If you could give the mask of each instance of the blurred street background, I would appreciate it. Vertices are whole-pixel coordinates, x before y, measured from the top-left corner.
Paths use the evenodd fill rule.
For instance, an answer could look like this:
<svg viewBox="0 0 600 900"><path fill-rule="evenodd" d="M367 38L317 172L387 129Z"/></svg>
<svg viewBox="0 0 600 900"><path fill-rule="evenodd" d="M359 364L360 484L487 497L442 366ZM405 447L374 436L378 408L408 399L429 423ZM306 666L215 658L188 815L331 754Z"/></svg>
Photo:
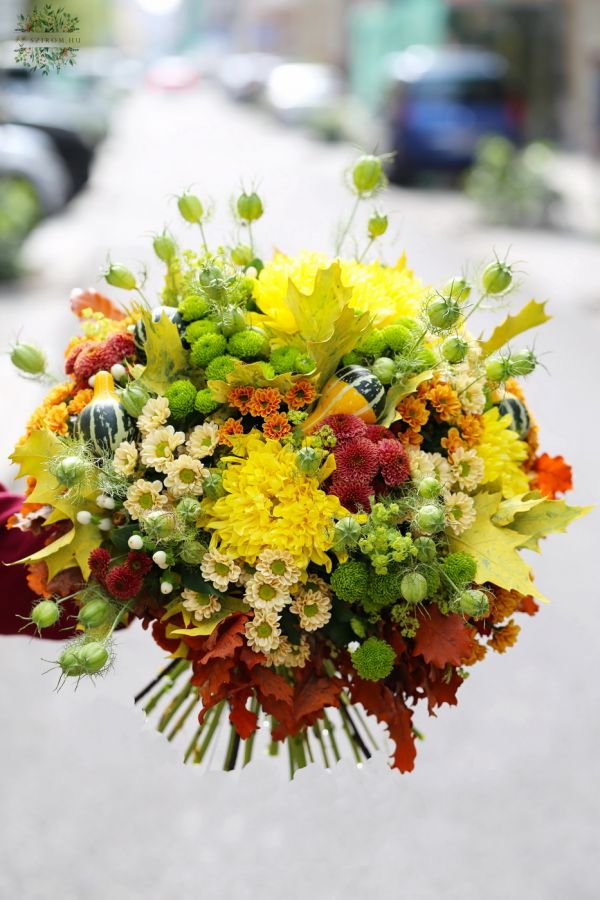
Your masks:
<svg viewBox="0 0 600 900"><path fill-rule="evenodd" d="M548 454L562 453L575 469L574 503L600 502L597 468L600 317L600 8L597 0L201 0L62 0L60 6L79 17L80 44L71 64L44 76L15 61L14 28L31 7L20 0L4 0L0 13L0 332L3 352L17 336L46 347L53 369L60 373L62 350L76 326L67 302L72 287L103 288L99 273L108 256L138 272L152 258L151 236L166 225L193 248L197 235L178 221L174 195L189 187L213 208L208 234L215 244L237 239L229 201L242 185L257 187L267 209L255 232L262 255L303 248L333 250L336 228L352 202L343 175L360 151L389 153L390 191L376 202L391 220L380 254L391 263L404 251L423 280L436 286L462 271L474 279L494 253L515 260L520 284L514 300L548 300L553 319L535 340L544 365L526 387ZM598 544L597 512L548 542L536 567L541 588L554 601L524 626L517 647L477 668L460 693L459 706L419 725L427 734L412 776L389 774L379 758L357 773L349 764L329 775L308 769L289 787L280 766L259 762L247 773L199 778L179 764L179 750L144 730L129 701L161 665L161 653L140 629L121 635L116 672L94 689L52 694L53 676L41 677L56 648L18 636L0 641L0 896L16 900L137 900L205 898L350 898L588 900L599 896L600 722L595 662L600 651L600 599L594 562ZM0 482L11 484L15 473L7 457L44 389L17 378L5 354L0 357ZM158 263L147 271L150 293L160 275ZM501 313L478 320L489 331Z"/></svg>

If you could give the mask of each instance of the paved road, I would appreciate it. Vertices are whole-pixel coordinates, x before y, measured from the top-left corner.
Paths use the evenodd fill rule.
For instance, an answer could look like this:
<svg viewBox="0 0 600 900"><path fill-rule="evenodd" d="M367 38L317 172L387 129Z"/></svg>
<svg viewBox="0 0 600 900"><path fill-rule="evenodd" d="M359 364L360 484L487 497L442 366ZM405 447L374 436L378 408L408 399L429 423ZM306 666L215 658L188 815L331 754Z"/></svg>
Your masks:
<svg viewBox="0 0 600 900"><path fill-rule="evenodd" d="M427 734L414 775L389 774L380 758L359 771L348 763L331 773L308 769L289 787L283 767L262 760L242 776L201 775L179 765L178 750L146 730L128 700L160 663L161 655L139 629L121 637L116 671L96 687L52 694L52 678L41 676L56 648L20 638L3 640L0 658L0 797L0 896L16 900L160 900L272 898L334 900L361 898L544 900L590 900L598 896L599 724L596 664L600 650L600 618L596 572L598 514L548 542L538 566L540 586L554 601L524 627L518 647L478 668L462 690L460 706L421 724ZM256 230L263 249L319 247L330 242L337 216L347 203L341 174L353 156L351 148L321 144L282 129L254 111L224 106L209 92L179 97L137 96L123 107L87 192L62 216L42 227L27 247L34 270L21 286L0 293L3 337L18 332L48 344L56 361L73 325L66 305L70 286L92 284L107 253L132 265L148 256L148 231L176 218L171 194L193 183L216 203L211 235L229 235L228 196L255 178L267 200L267 215ZM394 214L393 248L406 248L412 265L433 283L460 271L466 261L474 272L495 248L500 254L510 246L529 274L522 297L551 298L555 319L537 339L553 378L541 372L532 382L528 393L538 412L545 449L566 454L577 470L576 501L598 500L598 358L600 298L599 246L582 238L480 228L463 199L439 192L422 195L394 190L384 205ZM39 388L15 380L4 357L0 362L1 455L8 453ZM10 478L9 466L0 462L0 477Z"/></svg>

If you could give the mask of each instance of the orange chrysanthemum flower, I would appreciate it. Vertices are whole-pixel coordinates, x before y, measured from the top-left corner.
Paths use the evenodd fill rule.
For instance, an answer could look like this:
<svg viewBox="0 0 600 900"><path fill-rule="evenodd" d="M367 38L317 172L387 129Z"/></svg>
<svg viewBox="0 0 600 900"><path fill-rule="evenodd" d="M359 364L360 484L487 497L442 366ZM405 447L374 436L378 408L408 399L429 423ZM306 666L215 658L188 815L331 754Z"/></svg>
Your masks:
<svg viewBox="0 0 600 900"><path fill-rule="evenodd" d="M430 413L423 400L419 399L413 395L411 395L402 400L396 408L404 421L408 424L410 428L417 432L427 423Z"/></svg>
<svg viewBox="0 0 600 900"><path fill-rule="evenodd" d="M451 457L458 448L465 448L465 444L460 435L457 428L454 427L450 428L447 436L441 440L441 444L447 451L448 456Z"/></svg>
<svg viewBox="0 0 600 900"><path fill-rule="evenodd" d="M234 435L243 434L243 427L239 420L228 418L219 429L219 442L229 446L233 446L232 442L229 438L230 435Z"/></svg>
<svg viewBox="0 0 600 900"><path fill-rule="evenodd" d="M263 427L263 433L268 439L275 440L280 440L290 434L292 429L285 413L274 413L265 419Z"/></svg>
<svg viewBox="0 0 600 900"><path fill-rule="evenodd" d="M315 399L316 391L312 383L306 379L301 379L294 384L289 390L285 396L285 401L289 408L296 410L308 405Z"/></svg>
<svg viewBox="0 0 600 900"><path fill-rule="evenodd" d="M429 402L441 420L447 422L454 422L461 416L461 406L460 401L455 391L448 384L440 383L434 387L429 391L427 396Z"/></svg>
<svg viewBox="0 0 600 900"><path fill-rule="evenodd" d="M250 411L250 404L254 395L254 388L250 385L241 385L235 387L230 390L227 396L227 402L232 406L240 410L243 415Z"/></svg>
<svg viewBox="0 0 600 900"><path fill-rule="evenodd" d="M488 644L495 652L504 653L507 649L515 644L521 629L511 618L504 626L494 628L493 636L488 640Z"/></svg>
<svg viewBox="0 0 600 900"><path fill-rule="evenodd" d="M253 416L266 418L277 412L279 408L282 398L281 392L274 388L257 388L249 405L250 412Z"/></svg>
<svg viewBox="0 0 600 900"><path fill-rule="evenodd" d="M73 415L79 414L92 399L93 395L93 389L81 389L68 404L68 412Z"/></svg>
<svg viewBox="0 0 600 900"><path fill-rule="evenodd" d="M458 424L462 438L469 448L473 447L479 444L483 435L483 422L481 416L473 414L467 414L459 417Z"/></svg>
<svg viewBox="0 0 600 900"><path fill-rule="evenodd" d="M64 402L52 407L46 412L44 420L47 428L55 433L63 435L67 434L68 430L68 417L69 415L67 406Z"/></svg>
<svg viewBox="0 0 600 900"><path fill-rule="evenodd" d="M471 666L484 659L487 652L486 646L478 642L474 637L469 655L461 660L461 665L466 666Z"/></svg>
<svg viewBox="0 0 600 900"><path fill-rule="evenodd" d="M564 493L572 488L572 470L561 455L552 457L545 453L535 461L533 468L535 474L533 486L550 499L554 499L558 493Z"/></svg>
<svg viewBox="0 0 600 900"><path fill-rule="evenodd" d="M508 591L499 587L495 587L490 604L490 617L493 624L498 624L511 616L519 607L524 598L523 595L515 591Z"/></svg>
<svg viewBox="0 0 600 900"><path fill-rule="evenodd" d="M398 432L397 437L404 445L408 445L418 447L423 443L423 436L417 431L410 429L408 429L403 432Z"/></svg>

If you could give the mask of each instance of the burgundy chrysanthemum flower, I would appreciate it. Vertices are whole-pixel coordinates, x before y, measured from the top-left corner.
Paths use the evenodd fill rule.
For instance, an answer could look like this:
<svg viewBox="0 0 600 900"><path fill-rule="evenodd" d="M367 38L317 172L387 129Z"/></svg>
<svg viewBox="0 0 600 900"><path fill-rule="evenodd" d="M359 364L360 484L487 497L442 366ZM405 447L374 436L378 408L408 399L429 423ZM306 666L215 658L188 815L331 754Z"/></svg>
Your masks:
<svg viewBox="0 0 600 900"><path fill-rule="evenodd" d="M406 452L401 442L397 440L382 440L376 445L381 473L386 484L393 487L405 482L410 477L410 470Z"/></svg>
<svg viewBox="0 0 600 900"><path fill-rule="evenodd" d="M393 438L393 433L387 428L380 425L374 424L372 425L368 425L366 431L366 438L372 442L377 443L383 440Z"/></svg>
<svg viewBox="0 0 600 900"><path fill-rule="evenodd" d="M152 560L147 554L141 551L129 551L127 557L127 565L132 572L139 573L142 577L149 572L153 565Z"/></svg>
<svg viewBox="0 0 600 900"><path fill-rule="evenodd" d="M106 577L111 558L110 552L106 549L102 548L97 548L92 550L88 558L88 564L92 573L99 582L103 583Z"/></svg>
<svg viewBox="0 0 600 900"><path fill-rule="evenodd" d="M365 483L371 481L378 469L378 458L377 447L365 438L361 437L346 442L335 448L334 453L336 464L336 472L342 478L348 478Z"/></svg>
<svg viewBox="0 0 600 900"><path fill-rule="evenodd" d="M135 572L126 564L114 566L108 573L105 581L106 587L111 594L118 599L123 600L128 600L136 596L140 591L142 587L142 577L139 572Z"/></svg>
<svg viewBox="0 0 600 900"><path fill-rule="evenodd" d="M114 364L122 362L124 358L133 354L135 349L133 338L130 334L123 334L119 333L110 336L106 341L89 345L82 350L74 361L73 371L79 382L87 382L90 376L101 370L109 370Z"/></svg>
<svg viewBox="0 0 600 900"><path fill-rule="evenodd" d="M69 374L73 373L76 360L82 352L92 346L93 346L93 342L89 341L81 341L72 348L65 360L65 372Z"/></svg>
<svg viewBox="0 0 600 900"><path fill-rule="evenodd" d="M325 425L329 426L340 443L361 436L365 435L367 427L363 421L354 415L346 414L339 414L325 417L322 421L320 427Z"/></svg>
<svg viewBox="0 0 600 900"><path fill-rule="evenodd" d="M328 493L337 496L343 506L351 512L370 512L371 508L370 498L374 492L372 486L368 483L358 481L354 479L341 476L342 477L334 477L328 489Z"/></svg>

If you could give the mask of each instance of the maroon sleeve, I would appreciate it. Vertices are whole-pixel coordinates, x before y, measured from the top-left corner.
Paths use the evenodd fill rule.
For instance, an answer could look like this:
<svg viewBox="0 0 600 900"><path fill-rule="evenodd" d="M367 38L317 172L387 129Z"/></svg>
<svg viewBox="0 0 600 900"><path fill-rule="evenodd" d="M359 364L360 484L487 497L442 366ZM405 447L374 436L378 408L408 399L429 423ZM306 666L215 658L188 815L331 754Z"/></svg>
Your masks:
<svg viewBox="0 0 600 900"><path fill-rule="evenodd" d="M27 571L24 565L9 566L5 564L25 557L39 549L43 543L42 538L16 528L8 529L6 524L10 517L21 509L23 498L16 494L8 492L0 484L0 634L8 635L17 634L26 623L19 616L27 617L38 598L30 589L26 579ZM65 639L70 629L64 619L55 626L44 630L43 638ZM30 637L38 634L36 630L31 624L22 633Z"/></svg>

